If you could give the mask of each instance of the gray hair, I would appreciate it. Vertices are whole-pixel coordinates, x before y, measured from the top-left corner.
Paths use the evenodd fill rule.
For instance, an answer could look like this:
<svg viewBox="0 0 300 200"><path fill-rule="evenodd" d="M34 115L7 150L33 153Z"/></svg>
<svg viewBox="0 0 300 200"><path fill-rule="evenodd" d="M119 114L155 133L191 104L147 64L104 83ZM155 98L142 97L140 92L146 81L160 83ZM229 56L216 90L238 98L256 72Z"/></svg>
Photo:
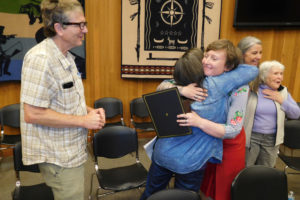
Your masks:
<svg viewBox="0 0 300 200"><path fill-rule="evenodd" d="M83 12L83 9L80 3L76 0L43 0L40 5L44 26L44 33L46 37L52 37L56 35L56 30L55 32L54 25L56 23L60 23L62 26L64 22L68 22L69 18L68 13L77 10Z"/></svg>
<svg viewBox="0 0 300 200"><path fill-rule="evenodd" d="M257 44L262 45L262 44L261 40L253 36L248 36L243 38L242 38L238 44L237 47L241 50L243 55L247 52L249 48L250 48L254 45Z"/></svg>
<svg viewBox="0 0 300 200"><path fill-rule="evenodd" d="M261 82L265 83L271 69L274 68L280 68L283 72L285 68L285 66L279 62L275 60L272 61L266 61L261 63L259 67L259 77L261 81Z"/></svg>

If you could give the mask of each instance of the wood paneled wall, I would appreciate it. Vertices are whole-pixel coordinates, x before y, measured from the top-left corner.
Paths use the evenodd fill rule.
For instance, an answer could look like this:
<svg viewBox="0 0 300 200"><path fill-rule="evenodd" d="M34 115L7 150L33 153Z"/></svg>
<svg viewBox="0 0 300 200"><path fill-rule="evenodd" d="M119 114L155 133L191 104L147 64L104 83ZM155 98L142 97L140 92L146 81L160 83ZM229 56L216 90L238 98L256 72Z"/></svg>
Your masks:
<svg viewBox="0 0 300 200"><path fill-rule="evenodd" d="M87 79L84 81L87 105L92 106L95 99L102 97L118 97L123 101L125 120L129 124L129 104L130 100L143 94L154 91L161 80L145 80L121 79L120 73L121 57L121 0L86 0L86 17L88 22L87 47ZM233 24L234 2L230 0L223 0L222 7L221 30L220 37L230 39L236 44L243 36L252 35L261 39L263 43L263 60L275 59L283 63L286 67L284 81L290 92L296 101L300 101L300 58L299 54L300 38L300 29L293 30L289 29L284 30L280 29L264 30L237 30L233 28ZM19 102L20 82L6 82L0 84L0 91L1 95L0 102L0 106Z"/></svg>
<svg viewBox="0 0 300 200"><path fill-rule="evenodd" d="M290 28L266 29L242 29L238 30L233 27L234 3L229 0L223 0L222 8L221 29L221 33L220 37L230 39L236 45L240 39L248 35L251 35L257 37L262 40L263 46L263 56L262 61L271 60L276 60L280 62L285 66L284 77L283 85L287 86L289 91L297 102L300 102L300 53L299 49L300 41L300 28L294 29Z"/></svg>

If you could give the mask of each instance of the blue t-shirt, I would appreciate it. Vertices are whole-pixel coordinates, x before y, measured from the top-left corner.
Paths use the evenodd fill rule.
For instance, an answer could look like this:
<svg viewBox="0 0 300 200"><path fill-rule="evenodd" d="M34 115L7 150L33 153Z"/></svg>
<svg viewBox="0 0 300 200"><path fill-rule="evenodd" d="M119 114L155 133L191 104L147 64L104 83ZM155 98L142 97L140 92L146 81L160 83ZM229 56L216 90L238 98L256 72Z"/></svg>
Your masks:
<svg viewBox="0 0 300 200"><path fill-rule="evenodd" d="M184 136L165 138L159 138L155 145L152 158L155 163L176 173L185 174L198 170L208 161L218 163L222 162L222 156L223 148L222 139L216 138L207 134L200 129L192 126L192 134ZM190 108L203 118L219 123L225 124L229 105L227 103L228 93L234 89L243 85L251 81L258 75L258 71L257 67L246 65L240 65L237 69L222 74L218 76L214 76L206 77L203 83L204 87L208 90L208 96L203 102L194 102Z"/></svg>

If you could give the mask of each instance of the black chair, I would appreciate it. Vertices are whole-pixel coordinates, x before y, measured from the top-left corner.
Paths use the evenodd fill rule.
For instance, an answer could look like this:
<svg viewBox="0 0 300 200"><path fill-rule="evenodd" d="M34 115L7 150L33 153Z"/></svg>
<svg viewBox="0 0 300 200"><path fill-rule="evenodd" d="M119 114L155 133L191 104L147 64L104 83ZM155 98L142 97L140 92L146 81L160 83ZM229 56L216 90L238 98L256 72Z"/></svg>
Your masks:
<svg viewBox="0 0 300 200"><path fill-rule="evenodd" d="M147 176L147 171L143 165L139 161L137 133L134 129L124 126L110 126L102 129L94 135L93 142L94 162L96 173L97 179L98 177L99 186L96 193L97 198L109 194L141 187L145 185ZM113 168L105 169L98 165L98 157L106 158L113 159L116 163L118 160L118 158L122 158L126 155L132 155L133 152L137 152L135 158L132 158L132 164L119 166ZM89 198L92 199L93 180L94 174L92 174L91 183L90 193ZM103 194L99 194L99 189L107 190L111 191Z"/></svg>
<svg viewBox="0 0 300 200"><path fill-rule="evenodd" d="M105 126L105 127L109 126L113 126L118 125L125 126L124 120L123 117L123 104L121 100L117 98L111 97L106 97L98 99L94 102L94 108L104 108L106 116L106 118L108 121Z"/></svg>
<svg viewBox="0 0 300 200"><path fill-rule="evenodd" d="M300 171L300 157L297 157L293 155L293 151L295 150L299 150L300 148L300 121L298 120L289 120L285 121L285 130L284 141L283 146L285 151L286 147L290 148L291 152L289 156L285 152L280 151L278 155L280 159L284 162L285 166L284 171L288 174L300 174L300 173L295 173L287 172L287 168L290 168L297 171Z"/></svg>
<svg viewBox="0 0 300 200"><path fill-rule="evenodd" d="M197 193L193 191L178 189L164 189L166 190L162 190L153 194L149 197L148 196L147 200L201 200L200 195Z"/></svg>
<svg viewBox="0 0 300 200"><path fill-rule="evenodd" d="M19 131L20 125L20 104L13 104L5 106L0 110L1 132L1 138L0 142L1 146L0 150L10 149L14 147L16 143L21 141L21 136ZM5 129L11 128L11 132L13 129L18 131L16 132L18 133L11 133Z"/></svg>
<svg viewBox="0 0 300 200"><path fill-rule="evenodd" d="M237 175L233 181L231 189L231 199L234 200L288 200L288 195L287 178L284 172L277 169L264 166L260 165L254 165L244 169Z"/></svg>
<svg viewBox="0 0 300 200"><path fill-rule="evenodd" d="M139 98L132 99L130 103L130 114L131 118L130 120L133 127L139 132L150 132L155 131L153 124L150 118L149 113L143 100L140 96Z"/></svg>
<svg viewBox="0 0 300 200"><path fill-rule="evenodd" d="M14 148L13 154L14 162L14 167L16 174L16 186L13 192L12 193L13 200L54 200L54 197L51 188L49 187L44 183L36 184L34 185L24 186L21 184L20 173L21 171L25 171L29 172L38 173L40 172L37 164L31 165L23 165L22 158L22 150L21 143L17 143Z"/></svg>

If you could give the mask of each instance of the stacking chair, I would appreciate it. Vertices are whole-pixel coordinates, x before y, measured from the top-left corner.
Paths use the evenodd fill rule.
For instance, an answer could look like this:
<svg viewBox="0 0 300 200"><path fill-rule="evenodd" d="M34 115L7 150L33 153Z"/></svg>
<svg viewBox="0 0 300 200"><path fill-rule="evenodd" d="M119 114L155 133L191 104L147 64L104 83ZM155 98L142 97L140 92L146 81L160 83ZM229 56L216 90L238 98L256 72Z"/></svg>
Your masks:
<svg viewBox="0 0 300 200"><path fill-rule="evenodd" d="M285 166L285 167L284 171L288 174L300 174L300 173L295 173L287 172L287 168L290 168L297 171L300 171L300 157L297 157L293 155L293 151L296 150L300 150L300 120L286 120L285 123L285 130L284 141L283 146L285 150L286 147L290 148L291 152L290 155L287 155L286 151L282 152L280 151L278 155L280 159L284 162Z"/></svg>
<svg viewBox="0 0 300 200"><path fill-rule="evenodd" d="M97 197L99 197L121 191L128 190L141 187L145 185L147 176L147 171L144 166L140 163L139 159L138 148L138 143L137 134L135 130L126 126L110 126L102 129L95 134L93 139L93 143L94 163L99 186L96 193ZM114 159L114 163L118 163L118 159L128 155L130 160L134 151L135 153L135 158L132 158L132 164L119 166L113 168L105 169L103 167L103 162L104 158ZM89 199L92 199L93 178L96 174L92 174L90 192ZM99 189L108 190L110 192L99 194ZM102 157L102 162L98 161L98 157Z"/></svg>
<svg viewBox="0 0 300 200"><path fill-rule="evenodd" d="M164 189L166 190L162 190L153 194L149 197L148 196L147 200L201 200L200 195L197 193L193 191L178 189Z"/></svg>
<svg viewBox="0 0 300 200"><path fill-rule="evenodd" d="M131 99L130 106L130 114L131 118L130 120L133 127L139 132L150 132L155 131L154 127L149 115L148 111L144 102L142 98L140 97L132 100Z"/></svg>
<svg viewBox="0 0 300 200"><path fill-rule="evenodd" d="M120 125L125 126L125 124L123 118L123 104L121 100L117 98L111 97L105 97L103 98L97 99L94 103L94 108L104 108L106 116L107 121L108 120L105 126L105 127L109 126Z"/></svg>
<svg viewBox="0 0 300 200"><path fill-rule="evenodd" d="M238 174L233 181L231 189L231 200L288 200L288 193L287 178L284 172L277 169L260 165L255 165L253 166L247 167Z"/></svg>
<svg viewBox="0 0 300 200"><path fill-rule="evenodd" d="M4 107L0 110L1 130L1 138L0 143L1 145L0 150L4 151L8 149L12 149L16 143L21 141L20 128L20 104L12 104Z"/></svg>
<svg viewBox="0 0 300 200"><path fill-rule="evenodd" d="M16 186L13 192L12 191L13 200L54 200L54 197L51 188L46 185L45 183L35 184L36 185L23 186L23 181L21 184L20 172L23 171L38 173L40 172L37 164L27 166L23 165L22 158L22 152L21 143L17 143L14 148L13 154L14 162L14 167L16 174Z"/></svg>

